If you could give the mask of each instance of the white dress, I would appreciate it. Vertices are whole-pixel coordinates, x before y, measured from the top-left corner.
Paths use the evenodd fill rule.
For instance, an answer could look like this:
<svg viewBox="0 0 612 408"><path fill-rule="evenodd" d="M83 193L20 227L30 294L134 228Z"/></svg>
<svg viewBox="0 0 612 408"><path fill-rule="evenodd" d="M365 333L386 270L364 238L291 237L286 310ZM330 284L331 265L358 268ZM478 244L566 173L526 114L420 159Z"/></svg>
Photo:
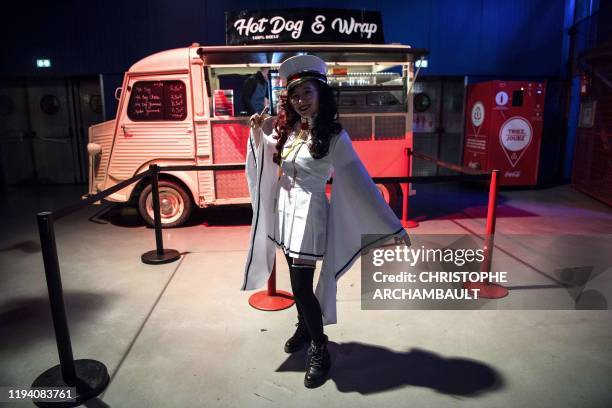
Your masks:
<svg viewBox="0 0 612 408"><path fill-rule="evenodd" d="M289 257L314 260L322 259L325 254L326 242L326 232L329 209L329 202L326 195L326 184L333 170L331 159L331 153L320 159L314 159L311 155L307 144L310 139L310 133L305 141L297 137L296 132L292 132L289 136L283 150L283 159L281 163L282 174L279 180L275 200L274 236L270 237ZM332 144L329 149L334 149Z"/></svg>
<svg viewBox="0 0 612 408"><path fill-rule="evenodd" d="M349 136L344 130L332 138L328 157L317 160L312 159L301 161L300 157L308 151L299 151L296 161L303 171L298 168L297 186L300 181L318 189L317 194L306 189L279 189L278 167L272 160L275 149L276 140L262 128L250 130L247 148L246 174L253 210L249 248L245 263L243 283L240 290L254 290L265 286L275 264L276 246L271 237L280 233L281 228L275 228L275 220L280 211L275 206L274 199L282 199L282 205L289 205L294 211L284 211L282 214L307 215L303 231L315 231L314 238L308 238L307 232L297 245L292 237L297 236L296 219L294 215L292 228L282 228L282 233L289 237L287 230L292 234L288 249L305 246L311 242L316 250L321 243L320 234L322 222L314 222L323 212L319 209L324 206L324 172L315 171L316 166L325 166L326 160L333 164L334 180L326 223L324 254L315 294L321 306L324 325L337 323L336 300L337 282L351 267L364 249L376 243L389 239L407 235L401 223L386 203L354 150ZM362 234L377 234L382 237L373 242L362 243ZM291 177L294 169L290 165L287 177ZM309 205L291 205L305 202ZM311 222L317 226L306 225ZM262 142L256 144L256 138Z"/></svg>

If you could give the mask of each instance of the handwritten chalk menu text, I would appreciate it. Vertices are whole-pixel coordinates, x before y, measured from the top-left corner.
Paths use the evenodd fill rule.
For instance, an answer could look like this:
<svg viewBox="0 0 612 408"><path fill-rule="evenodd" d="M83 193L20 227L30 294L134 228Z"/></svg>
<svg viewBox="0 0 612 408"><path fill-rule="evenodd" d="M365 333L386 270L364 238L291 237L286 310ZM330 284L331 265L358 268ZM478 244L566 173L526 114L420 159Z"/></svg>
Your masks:
<svg viewBox="0 0 612 408"><path fill-rule="evenodd" d="M182 81L175 80L171 81L137 81L132 87L131 94L128 106L128 117L133 121L183 121L187 116L187 101L185 84Z"/></svg>

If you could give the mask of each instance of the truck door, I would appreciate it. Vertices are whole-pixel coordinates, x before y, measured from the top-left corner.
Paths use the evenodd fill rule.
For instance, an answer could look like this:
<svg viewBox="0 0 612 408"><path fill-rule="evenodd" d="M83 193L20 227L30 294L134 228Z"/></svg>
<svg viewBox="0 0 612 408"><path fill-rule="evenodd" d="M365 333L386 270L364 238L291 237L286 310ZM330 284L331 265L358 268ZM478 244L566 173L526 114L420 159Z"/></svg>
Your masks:
<svg viewBox="0 0 612 408"><path fill-rule="evenodd" d="M199 57L192 59L191 71L192 87L194 106L193 116L196 140L196 149L195 153L196 165L208 165L212 163L210 117L209 92L206 85L204 75L204 70L202 61ZM197 204L202 207L215 201L215 193L213 171L197 171L197 180L199 192L197 199Z"/></svg>
<svg viewBox="0 0 612 408"><path fill-rule="evenodd" d="M185 161L185 164L193 164L195 152L192 115L189 108L191 96L188 75L164 75L163 77L139 76L131 77L128 81L127 91L122 103L116 137L111 156L108 175L114 183L106 184L108 186L129 178L140 168L147 163L157 160Z"/></svg>

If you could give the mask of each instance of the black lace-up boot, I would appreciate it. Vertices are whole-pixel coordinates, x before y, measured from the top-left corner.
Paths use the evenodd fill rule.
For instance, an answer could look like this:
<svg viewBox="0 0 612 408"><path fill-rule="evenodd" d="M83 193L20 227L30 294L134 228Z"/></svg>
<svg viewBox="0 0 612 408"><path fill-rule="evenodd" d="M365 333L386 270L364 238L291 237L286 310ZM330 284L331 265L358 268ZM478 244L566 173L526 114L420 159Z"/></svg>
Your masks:
<svg viewBox="0 0 612 408"><path fill-rule="evenodd" d="M327 342L328 338L324 334L324 339L321 341L312 340L308 350L306 371L304 383L307 388L316 388L323 384L327 379L331 366L331 361L329 353L327 349Z"/></svg>
<svg viewBox="0 0 612 408"><path fill-rule="evenodd" d="M286 341L284 348L285 352L290 354L295 352L301 349L304 345L308 343L311 339L309 334L304 320L302 316L298 314L298 323L296 323L296 330L293 336Z"/></svg>

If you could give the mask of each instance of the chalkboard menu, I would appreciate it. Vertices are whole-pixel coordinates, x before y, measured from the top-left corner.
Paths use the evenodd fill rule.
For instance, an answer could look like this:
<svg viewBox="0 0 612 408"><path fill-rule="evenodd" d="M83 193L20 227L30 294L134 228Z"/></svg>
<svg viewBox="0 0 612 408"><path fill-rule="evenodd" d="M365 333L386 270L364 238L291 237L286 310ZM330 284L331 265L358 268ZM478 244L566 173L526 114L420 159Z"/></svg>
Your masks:
<svg viewBox="0 0 612 408"><path fill-rule="evenodd" d="M132 87L130 99L128 106L128 117L134 121L181 121L185 119L187 115L187 101L185 85L182 81L137 81Z"/></svg>

